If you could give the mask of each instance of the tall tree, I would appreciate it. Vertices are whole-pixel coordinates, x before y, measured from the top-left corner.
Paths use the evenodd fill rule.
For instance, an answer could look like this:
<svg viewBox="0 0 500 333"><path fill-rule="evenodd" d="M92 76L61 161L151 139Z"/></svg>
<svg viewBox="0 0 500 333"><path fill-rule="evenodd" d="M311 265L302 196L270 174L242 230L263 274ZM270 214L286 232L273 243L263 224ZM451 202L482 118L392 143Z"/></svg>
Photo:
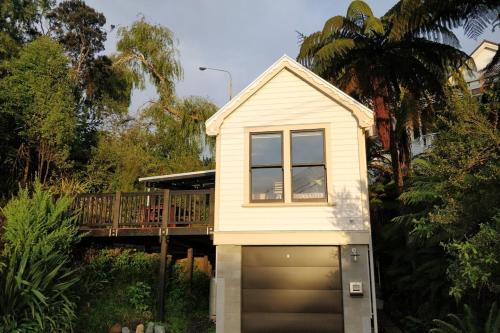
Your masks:
<svg viewBox="0 0 500 333"><path fill-rule="evenodd" d="M20 172L23 183L33 179L37 175L43 183L48 180L53 172L65 170L70 166L69 157L70 147L74 139L76 122L72 83L68 69L68 59L64 54L61 46L47 37L41 37L26 45L20 52L19 57L11 60L4 65L8 73L0 82L0 114L15 124L16 128L16 152L15 164L10 166L11 170Z"/></svg>
<svg viewBox="0 0 500 333"><path fill-rule="evenodd" d="M145 175L195 171L213 166L213 161L209 159L210 153L210 143L206 142L204 136L200 136L199 129L189 128L193 126L201 126L201 124L196 125L188 119L192 113L205 114L207 118L216 111L216 106L204 99L197 97L192 97L185 99L179 99L174 102L176 109L183 116L181 121L173 118L161 108L151 107L141 111L138 118L116 123L111 131L101 133L98 144L94 151L93 158L87 169L88 180L93 191L133 190L141 187L137 182L138 178Z"/></svg>
<svg viewBox="0 0 500 333"><path fill-rule="evenodd" d="M450 68L458 68L466 63L468 56L456 48L459 44L455 35L447 27L436 24L431 27L435 41L429 39L417 32L401 35L393 33L395 28L391 16L375 17L371 9L365 2L357 0L351 3L345 16L335 16L327 20L322 30L303 37L298 60L326 79L337 85L346 92L359 98L374 107L378 135L385 150L391 152L395 180L401 189L403 185L403 174L399 160L398 139L396 135L396 109L400 104L402 91L410 92L416 99L444 96L443 87L446 83ZM444 40L447 44L439 43Z"/></svg>
<svg viewBox="0 0 500 333"><path fill-rule="evenodd" d="M182 78L182 68L178 56L178 52L173 34L168 28L158 25L152 25L143 18L133 23L130 27L120 28L118 32L120 38L117 44L118 53L114 57L114 67L120 68L129 73L129 78L133 81L136 88L144 88L147 81L153 85L156 90L158 98L150 102L145 106L143 116L159 121L155 124L168 128L169 134L174 133L177 138L177 143L174 147L186 147L186 143L181 144L181 140L187 140L190 149L199 150L199 142L211 143L205 134L204 123L215 110L213 104L198 98L179 99L175 97L175 83Z"/></svg>
<svg viewBox="0 0 500 333"><path fill-rule="evenodd" d="M98 54L103 50L107 34L105 30L106 19L103 14L88 6L81 0L69 0L61 2L51 11L47 15L50 36L63 46L72 66L72 77L75 81L74 90L75 99L77 103L77 139L72 150L72 157L78 166L82 167L90 160L91 148L97 144L97 133L99 128L108 117L127 113L132 89L132 82L127 78L127 73L120 68L114 67L111 59L107 56Z"/></svg>
<svg viewBox="0 0 500 333"><path fill-rule="evenodd" d="M71 61L78 82L83 85L89 78L96 54L104 50L104 43L106 39L106 32L103 28L106 22L105 16L86 5L84 1L80 0L70 0L62 2L47 15L50 25L50 29L49 33L64 47Z"/></svg>
<svg viewBox="0 0 500 333"><path fill-rule="evenodd" d="M183 74L182 68L178 56L178 52L173 34L168 28L158 25L152 25L143 18L131 24L131 27L122 27L118 30L119 40L117 44L118 53L115 59L115 66L124 66L132 73L135 80L135 88L144 89L147 79L154 86L158 95L159 99L155 102L160 104L162 109L175 117L180 118L181 114L173 108L173 104L175 96L175 81L181 79Z"/></svg>

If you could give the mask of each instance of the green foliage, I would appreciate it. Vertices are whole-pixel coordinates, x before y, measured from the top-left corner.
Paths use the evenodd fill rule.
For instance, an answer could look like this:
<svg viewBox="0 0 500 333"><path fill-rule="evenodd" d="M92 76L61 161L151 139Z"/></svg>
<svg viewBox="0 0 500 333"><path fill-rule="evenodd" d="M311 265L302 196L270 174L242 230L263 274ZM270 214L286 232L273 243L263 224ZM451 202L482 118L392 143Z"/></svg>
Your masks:
<svg viewBox="0 0 500 333"><path fill-rule="evenodd" d="M168 28L158 25L150 25L143 17L141 19L133 23L131 27L122 27L118 30L119 40L117 44L117 48L118 52L116 60L116 64L126 66L135 74L137 87L144 87L145 77L148 77L150 81L156 88L161 101L164 106L170 106L173 100L174 94L174 82L182 77L182 68L178 59L178 53L173 34Z"/></svg>
<svg viewBox="0 0 500 333"><path fill-rule="evenodd" d="M419 29L402 34L394 29L404 29L394 24L395 18L388 13L380 18L375 16L369 6L361 0L351 1L345 16L334 16L326 21L322 31L318 31L307 36L301 35L301 46L297 59L316 73L374 109L378 136L385 151L390 151L392 160L393 178L401 190L411 161L410 146L412 138L426 132L433 116L433 105L444 100L448 76L468 62L469 57L458 49L459 43L453 32L443 27L438 23L430 24L425 28L431 33L424 37Z"/></svg>
<svg viewBox="0 0 500 333"><path fill-rule="evenodd" d="M104 50L104 42L106 39L106 33L103 28L106 22L105 16L101 13L96 12L94 9L86 5L84 1L78 0L70 0L61 2L47 15L50 25L49 31L60 44L63 45L71 60L77 76L79 80L84 79L84 76L88 74L94 60L95 55Z"/></svg>
<svg viewBox="0 0 500 333"><path fill-rule="evenodd" d="M215 105L205 99L197 97L190 97L183 99L175 98L174 91L175 80L180 79L182 72L172 32L164 27L150 24L143 18L128 27L119 29L118 53L113 57L113 70L121 72L123 77L137 88L143 88L147 79L155 86L159 98L137 111L138 115L135 119L119 117L110 124L110 130L101 132L92 153L92 158L87 167L86 174L93 190L132 190L138 187L137 179L145 175L192 171L211 167L213 150L213 140L207 137L205 133L204 123L216 110Z"/></svg>
<svg viewBox="0 0 500 333"><path fill-rule="evenodd" d="M171 333L198 332L207 332L212 325L207 321L209 296L209 278L205 273L194 270L191 284L187 281L182 266L173 265L169 272L169 278L167 288L166 303L167 315L166 319L169 324L169 330Z"/></svg>
<svg viewBox="0 0 500 333"><path fill-rule="evenodd" d="M159 259L158 254L151 254L130 250L111 249L97 250L90 249L81 264L81 282L75 292L78 297L78 311L79 315L75 328L75 332L105 332L114 324L118 322L129 327L133 327L139 323L152 320L155 301L154 291L157 286L157 272L159 268Z"/></svg>
<svg viewBox="0 0 500 333"><path fill-rule="evenodd" d="M474 1L462 0L453 0L449 1L433 0L418 1L406 0L400 0L388 11L387 15L394 22L395 28L393 34L400 36L409 33L414 33L431 34L433 31L432 27L438 26L444 29L450 29L463 27L465 33L468 37L475 38L479 37L487 28L495 23L498 18L498 12L499 6L497 0L478 0Z"/></svg>
<svg viewBox="0 0 500 333"><path fill-rule="evenodd" d="M36 173L44 183L52 174L69 168L71 164L69 160L70 147L74 140L76 123L72 87L68 69L68 60L63 53L61 46L46 37L40 37L27 45L20 52L19 57L11 60L4 65L8 73L0 82L0 116L17 128L16 137L15 158L10 158L11 163L17 159L22 164L17 166L17 172L22 175L23 184L33 179ZM15 168L17 165L7 165L3 167Z"/></svg>
<svg viewBox="0 0 500 333"><path fill-rule="evenodd" d="M485 289L494 294L500 294L500 213L497 213L492 219L491 223L487 224L483 223L479 225L479 231L470 237L463 240L455 240L446 245L447 251L453 258L447 272L453 284L449 294L459 298L469 291Z"/></svg>
<svg viewBox="0 0 500 333"><path fill-rule="evenodd" d="M449 321L447 321L436 319L433 322L435 327L428 332L433 333L496 333L500 331L500 311L497 306L496 302L491 305L487 317L475 315L468 305L464 305L464 313L462 317L455 314L448 314Z"/></svg>
<svg viewBox="0 0 500 333"><path fill-rule="evenodd" d="M136 282L136 283L127 287L126 291L127 297L134 308L136 310L143 313L147 311L151 311L150 302L151 304L152 291L150 286L143 282Z"/></svg>
<svg viewBox="0 0 500 333"><path fill-rule="evenodd" d="M398 278L391 270L411 272L406 281L409 288L396 285L396 290L413 290L415 296L407 295L413 301L403 306L404 302L397 298L398 293L390 290L390 308L407 310L392 313L401 318L410 315L420 320L408 318L407 323L427 327L430 318L442 318L454 308L453 297L457 302L473 301L478 311L484 310L484 305L499 295L499 282L498 277L500 269L498 221L500 194L500 134L496 126L469 96L454 91L451 95L448 108L442 112L437 126L440 130L433 141L431 148L414 161L412 174L409 178L408 186L399 198L402 205L401 210L389 225L382 228L381 236L393 230L399 230L399 237L406 240L397 246L394 239L386 245L394 252L398 248L405 249L403 255L412 266L405 266L397 254L387 254L390 259L384 273L393 287ZM388 248L384 253L390 253Z"/></svg>
<svg viewBox="0 0 500 333"><path fill-rule="evenodd" d="M2 1L0 4L0 35L6 36L10 40L19 43L28 41L40 34L39 28L43 22L44 14L53 6L54 2L53 0L24 0L22 1ZM0 59L2 59L2 54L0 50Z"/></svg>
<svg viewBox="0 0 500 333"><path fill-rule="evenodd" d="M87 168L87 178L90 183L91 189L95 191L113 191L118 190L127 191L131 191L138 186L137 179L144 175L159 174L163 174L167 173L167 165L160 154L153 151L150 147L148 142L149 134L139 125L121 131L114 131L110 133L103 133L99 136L99 140L96 147L93 152L93 157Z"/></svg>
<svg viewBox="0 0 500 333"><path fill-rule="evenodd" d="M400 217L413 223L415 236L428 238L442 232L447 233L449 238L460 240L473 235L479 231L479 224L491 222L497 211L500 200L499 184L500 180L500 134L496 128L478 108L474 101L462 95L453 97L450 109L441 119L441 130L434 141L432 148L422 157L423 161L414 169L414 176L408 189L401 197L402 203L414 209L407 215ZM421 214L423 218L417 219L411 214Z"/></svg>
<svg viewBox="0 0 500 333"><path fill-rule="evenodd" d="M79 317L75 328L76 332L106 332L116 321L131 328L140 322L151 321L157 295L156 291L159 266L159 254L150 254L138 251L116 249L112 250L105 249L88 251L82 264L81 272L82 282L76 291L79 297L78 308ZM172 265L169 269L166 294L166 321L169 332L175 333L194 332L206 332L211 325L207 322L208 306L209 278L202 272L194 271L192 285L186 281L182 266Z"/></svg>
<svg viewBox="0 0 500 333"><path fill-rule="evenodd" d="M192 97L176 101L176 109L183 115L181 119L176 119L164 111L155 104L142 112L136 120L131 121L125 125L119 123L116 128L108 132L101 133L97 146L94 150L92 160L87 169L87 176L93 190L113 191L115 190L130 191L138 188L137 178L145 175L160 174L201 170L212 167L213 162L209 160L205 161L204 156L211 157L211 148L214 144L203 134L204 128L204 121L193 122L190 117L194 114L201 114L205 120L216 111L216 107L206 99Z"/></svg>
<svg viewBox="0 0 500 333"><path fill-rule="evenodd" d="M2 211L6 219L2 238L3 248L0 258L0 332L72 332L72 321L76 318L74 303L69 298L70 290L79 280L75 270L70 269L71 259L70 253L74 245L80 238L74 216L68 214L72 201L67 196L54 200L50 193L42 191L41 186L38 182L32 193L25 189L21 189L18 196L9 201Z"/></svg>

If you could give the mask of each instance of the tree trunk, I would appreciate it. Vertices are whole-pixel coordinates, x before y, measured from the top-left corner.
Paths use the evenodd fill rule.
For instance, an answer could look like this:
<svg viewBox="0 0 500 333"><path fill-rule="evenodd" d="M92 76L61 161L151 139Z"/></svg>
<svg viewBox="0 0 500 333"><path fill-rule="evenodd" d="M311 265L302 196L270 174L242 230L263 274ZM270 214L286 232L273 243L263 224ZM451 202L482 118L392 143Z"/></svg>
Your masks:
<svg viewBox="0 0 500 333"><path fill-rule="evenodd" d="M389 151L391 146L390 121L390 117L389 112L385 104L385 98L381 95L376 95L373 99L377 132L380 141L381 141L384 151Z"/></svg>
<svg viewBox="0 0 500 333"><path fill-rule="evenodd" d="M399 139L397 144L399 153L399 157L400 171L402 175L402 177L404 177L408 176L411 160L411 140L408 134L404 133Z"/></svg>
<svg viewBox="0 0 500 333"><path fill-rule="evenodd" d="M390 132L390 136L391 146L390 144L391 161L393 172L393 178L397 186L398 194L402 191L404 184L403 174L401 166L401 162L399 156L399 151L397 143L396 130L396 124L391 121L389 128Z"/></svg>

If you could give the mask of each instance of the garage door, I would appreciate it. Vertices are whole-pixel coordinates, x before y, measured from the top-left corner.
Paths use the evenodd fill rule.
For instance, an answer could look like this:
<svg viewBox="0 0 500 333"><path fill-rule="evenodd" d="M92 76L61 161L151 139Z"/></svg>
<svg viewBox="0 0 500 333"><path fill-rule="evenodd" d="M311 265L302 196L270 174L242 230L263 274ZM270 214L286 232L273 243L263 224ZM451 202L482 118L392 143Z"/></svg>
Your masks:
<svg viewBox="0 0 500 333"><path fill-rule="evenodd" d="M296 246L249 246L243 247L242 268L242 333L264 332L311 333L343 333L342 296L338 247Z"/></svg>

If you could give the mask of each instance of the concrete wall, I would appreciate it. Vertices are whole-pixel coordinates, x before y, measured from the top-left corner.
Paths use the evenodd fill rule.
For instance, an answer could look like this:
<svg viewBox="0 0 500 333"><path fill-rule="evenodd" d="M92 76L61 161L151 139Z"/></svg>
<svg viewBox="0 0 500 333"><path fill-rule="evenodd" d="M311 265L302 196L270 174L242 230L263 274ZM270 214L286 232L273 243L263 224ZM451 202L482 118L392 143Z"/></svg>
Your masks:
<svg viewBox="0 0 500 333"><path fill-rule="evenodd" d="M344 325L345 329L344 333L371 333L371 296L370 283L368 245L347 245L341 247L342 286L343 290ZM350 296L349 287L349 282L363 282L363 297L356 297ZM352 256L352 248L356 248L358 255L356 263Z"/></svg>
<svg viewBox="0 0 500 333"><path fill-rule="evenodd" d="M216 247L216 286L217 290L216 295L216 333L239 333L241 330L241 271L242 247L235 245L221 245Z"/></svg>

